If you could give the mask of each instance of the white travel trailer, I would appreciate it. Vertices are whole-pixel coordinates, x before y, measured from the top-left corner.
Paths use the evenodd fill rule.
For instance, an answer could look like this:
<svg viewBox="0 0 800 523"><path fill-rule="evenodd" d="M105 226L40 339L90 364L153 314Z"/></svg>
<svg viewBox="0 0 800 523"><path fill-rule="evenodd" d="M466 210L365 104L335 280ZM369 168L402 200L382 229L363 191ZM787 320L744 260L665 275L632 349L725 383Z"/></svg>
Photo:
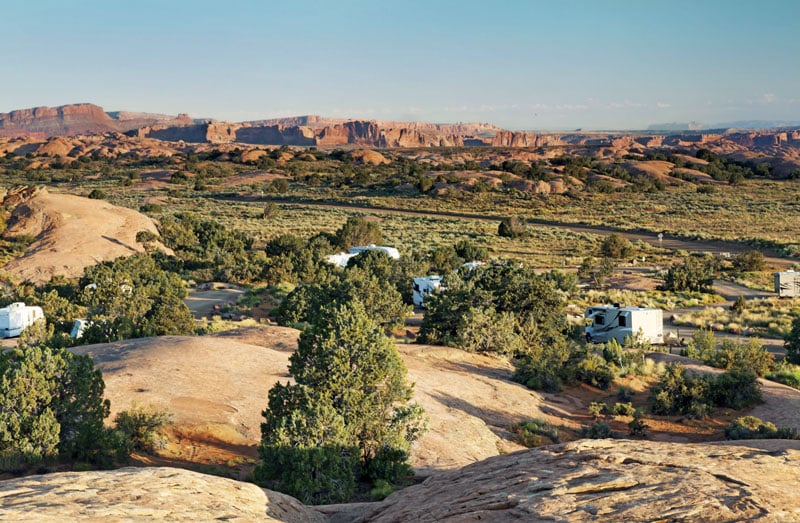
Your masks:
<svg viewBox="0 0 800 523"><path fill-rule="evenodd" d="M592 306L587 308L585 312L585 318L591 320L591 324L585 327L585 333L587 341L598 343L604 343L613 338L620 343L624 342L627 336L639 341L644 341L656 344L664 343L663 330L663 314L661 310L638 307L621 307L617 305L606 306Z"/></svg>
<svg viewBox="0 0 800 523"><path fill-rule="evenodd" d="M800 273L791 270L784 272L778 272L774 273L775 292L781 297L796 297L800 296Z"/></svg>
<svg viewBox="0 0 800 523"><path fill-rule="evenodd" d="M78 339L82 337L85 330L92 322L86 319L75 319L70 335L70 337L74 339Z"/></svg>
<svg viewBox="0 0 800 523"><path fill-rule="evenodd" d="M412 297L414 306L424 307L426 298L441 286L442 278L438 274L425 277L417 277L413 278L413 293Z"/></svg>
<svg viewBox="0 0 800 523"><path fill-rule="evenodd" d="M366 246L358 246L350 248L349 251L350 254L356 255L368 250L376 250L385 252L389 257L396 260L400 258L400 253L396 248L385 246L378 246L374 244L371 244Z"/></svg>
<svg viewBox="0 0 800 523"><path fill-rule="evenodd" d="M0 337L7 338L19 336L26 328L32 325L38 320L44 318L43 312L40 306L27 306L21 302L17 302L0 309Z"/></svg>
<svg viewBox="0 0 800 523"><path fill-rule="evenodd" d="M400 253L396 248L385 246L377 246L372 244L367 246L359 246L350 248L348 253L341 252L339 253L326 256L326 260L327 262L343 268L347 266L350 260L363 252L370 250L376 250L384 252L391 258L396 260L400 258Z"/></svg>

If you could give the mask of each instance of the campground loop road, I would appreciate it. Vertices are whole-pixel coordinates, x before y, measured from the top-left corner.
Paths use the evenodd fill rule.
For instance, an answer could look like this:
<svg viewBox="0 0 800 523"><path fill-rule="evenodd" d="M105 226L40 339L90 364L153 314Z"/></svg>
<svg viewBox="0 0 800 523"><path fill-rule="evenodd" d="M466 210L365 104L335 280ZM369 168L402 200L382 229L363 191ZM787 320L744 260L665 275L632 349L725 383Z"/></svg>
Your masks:
<svg viewBox="0 0 800 523"><path fill-rule="evenodd" d="M720 255L728 253L732 256L755 248L740 242L720 240L699 240L685 239L666 234L659 240L657 232L636 230L634 231L602 226L578 224L549 220L528 218L526 222L531 225L538 225L559 228L579 233L602 234L618 233L633 241L643 241L657 247L673 250L684 250L690 252L708 252ZM303 200L284 198L275 198L263 199L256 196L237 196L235 197L217 197L222 200L257 201L269 201L292 207L309 207L357 210L374 214L395 215L408 215L467 219L494 222L500 222L504 217L490 216L483 214L428 210L422 210L367 206L355 203L337 202L321 202L313 200ZM793 260L782 256L772 249L760 248L765 257L767 263L776 269L782 270L791 267ZM794 260L795 264L800 260Z"/></svg>

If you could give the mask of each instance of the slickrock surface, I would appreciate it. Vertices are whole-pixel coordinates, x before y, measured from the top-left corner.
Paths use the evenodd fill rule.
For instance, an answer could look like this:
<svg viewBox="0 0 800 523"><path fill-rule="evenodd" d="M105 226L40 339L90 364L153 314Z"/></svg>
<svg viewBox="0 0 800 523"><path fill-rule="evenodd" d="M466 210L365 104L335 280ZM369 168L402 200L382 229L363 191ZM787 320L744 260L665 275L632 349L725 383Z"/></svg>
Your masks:
<svg viewBox="0 0 800 523"><path fill-rule="evenodd" d="M105 201L64 194L53 194L44 190L15 209L9 221L8 235L29 235L35 237L35 241L28 247L24 256L10 261L2 269L14 278L39 283L47 282L55 275L62 275L69 278L82 276L85 268L106 261L144 251L144 247L135 241L137 232L145 230L158 235L157 228L150 218L136 211L116 206Z"/></svg>
<svg viewBox="0 0 800 523"><path fill-rule="evenodd" d="M495 457L455 470L437 473L420 484L396 492L380 503L361 503L308 507L291 497L236 481L173 468L127 468L114 471L73 472L34 476L0 482L0 521L213 521L263 521L355 523L369 522L496 521L629 522L636 521L771 522L800 520L800 496L796 493L800 474L800 441L744 441L737 444L685 444L621 440L583 440Z"/></svg>
<svg viewBox="0 0 800 523"><path fill-rule="evenodd" d="M288 357L296 347L298 330L265 326L239 330L211 337L185 337L171 336L138 339L72 348L74 352L91 355L103 373L106 397L111 401L112 418L118 411L130 408L132 403L153 404L171 411L178 426L212 428L216 437L238 445L256 445L261 435L260 426L269 391L276 381L288 382ZM488 457L523 448L511 441L506 429L510 424L528 419L541 419L565 423L543 412L543 398L536 393L509 381L512 370L510 364L501 360L450 348L419 345L397 345L408 369L408 380L415 383L415 398L424 408L429 419L429 429L412 448L412 464L421 473L457 468Z"/></svg>
<svg viewBox="0 0 800 523"><path fill-rule="evenodd" d="M81 520L111 522L166 521L175 522L224 521L247 522L268 522L279 521L297 523L325 521L319 513L287 495L262 489L251 484L174 468L127 468L111 471L71 472L27 477L0 482L0 521L41 522L63 522Z"/></svg>
<svg viewBox="0 0 800 523"><path fill-rule="evenodd" d="M728 522L753 521L800 521L800 495L797 490L800 473L800 446L797 441L770 442L771 451L741 446L666 443L618 440L582 440L576 442L494 457L461 469L437 474L420 484L395 493L379 504L332 511L333 522L475 521L591 521L595 522L680 521Z"/></svg>

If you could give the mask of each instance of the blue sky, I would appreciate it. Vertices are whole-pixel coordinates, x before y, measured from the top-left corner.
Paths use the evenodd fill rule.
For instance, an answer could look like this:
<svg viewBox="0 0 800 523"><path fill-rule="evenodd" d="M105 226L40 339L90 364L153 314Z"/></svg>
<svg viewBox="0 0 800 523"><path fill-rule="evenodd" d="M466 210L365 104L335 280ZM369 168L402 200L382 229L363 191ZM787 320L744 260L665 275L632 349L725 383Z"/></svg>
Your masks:
<svg viewBox="0 0 800 523"><path fill-rule="evenodd" d="M664 122L725 122L747 119L800 120L800 1L680 0L435 1L328 0L279 2L238 0L222 1L2 0L0 41L5 52L0 64L0 112L32 106L92 102L111 110L180 113L235 121L302 114L321 114L325 116L446 122L469 121L491 122L512 129L631 129Z"/></svg>

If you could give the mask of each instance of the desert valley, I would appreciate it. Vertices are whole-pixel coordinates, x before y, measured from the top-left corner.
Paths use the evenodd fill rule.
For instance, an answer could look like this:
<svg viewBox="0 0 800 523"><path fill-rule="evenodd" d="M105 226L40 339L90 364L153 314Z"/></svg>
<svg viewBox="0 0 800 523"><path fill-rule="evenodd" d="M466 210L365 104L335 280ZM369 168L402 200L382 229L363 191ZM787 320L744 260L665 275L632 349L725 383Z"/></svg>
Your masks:
<svg viewBox="0 0 800 523"><path fill-rule="evenodd" d="M0 513L5 520L96 518L189 520L384 521L527 518L565 520L793 520L799 509L791 488L799 472L798 297L780 298L771 279L800 264L800 129L538 134L506 131L489 124L443 125L302 117L243 123L200 121L181 116L106 112L96 105L19 110L0 116L0 168L5 184L4 301L42 309L46 325L34 324L5 347L47 347L90 359L102 374L103 430L130 439L120 450L88 434L82 444L98 448L65 451L63 435L50 447L29 430L31 419L6 417ZM406 400L419 408L418 427L399 447L408 464L372 473L363 468L344 491L328 461L301 465L296 471L319 479L301 487L262 464L286 443L271 443L265 409L280 409L271 390L314 390L300 376L316 349L396 352L399 376L414 389L389 401L386 424ZM663 314L664 340L628 339L586 343L584 308L602 303L650 307ZM52 373L24 350L3 360L5 410L16 395L24 367ZM320 368L323 389L361 379L353 369L336 378L335 358ZM377 248L344 258L343 269L327 259L342 249L372 244L396 247L399 259ZM40 420L59 393L43 392L30 413ZM325 432L340 423L294 411ZM84 400L76 389L73 404L55 418L63 425ZM435 273L443 283L425 293L413 287ZM298 428L280 424L288 444ZM77 319L86 329L69 335Z"/></svg>
<svg viewBox="0 0 800 523"><path fill-rule="evenodd" d="M0 74L0 522L270 521L319 523L516 521L681 522L800 522L800 170L800 45L797 0L668 2L498 0L446 2L211 1L125 2L31 0L0 5L6 54Z"/></svg>

